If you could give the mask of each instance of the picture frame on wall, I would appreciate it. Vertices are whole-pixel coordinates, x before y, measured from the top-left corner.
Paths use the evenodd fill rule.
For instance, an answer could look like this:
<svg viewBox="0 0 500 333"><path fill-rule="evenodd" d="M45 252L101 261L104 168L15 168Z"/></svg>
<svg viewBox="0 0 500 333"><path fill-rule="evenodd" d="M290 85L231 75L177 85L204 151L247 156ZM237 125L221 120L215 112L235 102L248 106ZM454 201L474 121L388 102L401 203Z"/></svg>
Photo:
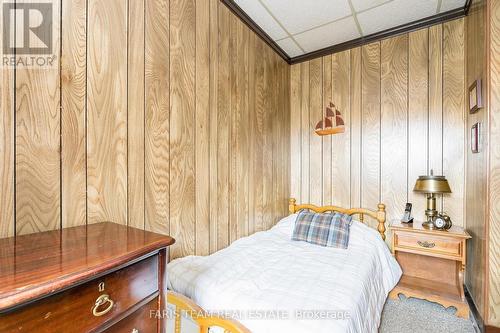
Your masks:
<svg viewBox="0 0 500 333"><path fill-rule="evenodd" d="M476 113L479 109L483 107L482 102L482 94L481 83L481 79L476 79L469 88L469 110L471 114Z"/></svg>
<svg viewBox="0 0 500 333"><path fill-rule="evenodd" d="M475 123L471 128L471 149L472 153L479 153L479 149L480 131L480 123Z"/></svg>

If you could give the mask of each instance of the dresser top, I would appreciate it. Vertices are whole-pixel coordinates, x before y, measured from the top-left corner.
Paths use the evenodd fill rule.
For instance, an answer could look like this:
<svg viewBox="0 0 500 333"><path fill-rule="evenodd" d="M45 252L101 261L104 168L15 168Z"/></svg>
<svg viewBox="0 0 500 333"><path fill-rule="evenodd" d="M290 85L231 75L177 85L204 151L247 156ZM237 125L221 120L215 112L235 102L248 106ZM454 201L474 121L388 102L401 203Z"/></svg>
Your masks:
<svg viewBox="0 0 500 333"><path fill-rule="evenodd" d="M458 226L453 225L450 229L446 230L433 229L429 229L422 226L422 222L418 221L414 221L413 223L403 223L398 220L392 220L389 229L394 230L405 231L410 232L431 234L441 236L447 236L463 238L471 238L471 236L462 228Z"/></svg>
<svg viewBox="0 0 500 333"><path fill-rule="evenodd" d="M27 302L92 278L96 275L157 250L168 246L174 243L174 238L122 225L106 222L45 232L0 239L0 311L17 304Z"/></svg>

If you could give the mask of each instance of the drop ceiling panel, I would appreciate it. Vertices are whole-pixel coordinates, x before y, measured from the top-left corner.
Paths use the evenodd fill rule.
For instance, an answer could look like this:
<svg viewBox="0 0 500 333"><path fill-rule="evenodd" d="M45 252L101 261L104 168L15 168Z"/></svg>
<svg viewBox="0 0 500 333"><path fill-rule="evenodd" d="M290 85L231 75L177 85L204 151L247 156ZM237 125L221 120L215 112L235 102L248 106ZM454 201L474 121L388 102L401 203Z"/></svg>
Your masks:
<svg viewBox="0 0 500 333"><path fill-rule="evenodd" d="M344 42L361 37L356 24L354 18L352 16L330 23L294 36L295 39L306 52L310 52Z"/></svg>
<svg viewBox="0 0 500 333"><path fill-rule="evenodd" d="M291 58L375 33L426 18L465 6L466 0L234 0L238 6L264 30Z"/></svg>
<svg viewBox="0 0 500 333"><path fill-rule="evenodd" d="M463 0L442 0L440 11L441 12L445 12L463 6Z"/></svg>
<svg viewBox="0 0 500 333"><path fill-rule="evenodd" d="M393 1L391 0L351 0L351 2L353 6L355 11L358 12L366 10L383 4L389 2Z"/></svg>
<svg viewBox="0 0 500 333"><path fill-rule="evenodd" d="M284 27L290 34L296 34L304 31L346 16L351 15L351 11L347 0L265 0L260 0Z"/></svg>
<svg viewBox="0 0 500 333"><path fill-rule="evenodd" d="M286 52L288 56L293 57L298 56L304 53L303 51L292 38L287 38L278 41L277 44Z"/></svg>
<svg viewBox="0 0 500 333"><path fill-rule="evenodd" d="M438 0L424 0L412 1L411 10L409 5L408 0L395 0L390 2L358 14L357 17L360 24L363 35L368 35L407 23L431 16L436 14Z"/></svg>
<svg viewBox="0 0 500 333"><path fill-rule="evenodd" d="M264 7L259 1L236 0L237 5L261 27L273 40L278 40L287 37L288 35L279 24L272 16Z"/></svg>

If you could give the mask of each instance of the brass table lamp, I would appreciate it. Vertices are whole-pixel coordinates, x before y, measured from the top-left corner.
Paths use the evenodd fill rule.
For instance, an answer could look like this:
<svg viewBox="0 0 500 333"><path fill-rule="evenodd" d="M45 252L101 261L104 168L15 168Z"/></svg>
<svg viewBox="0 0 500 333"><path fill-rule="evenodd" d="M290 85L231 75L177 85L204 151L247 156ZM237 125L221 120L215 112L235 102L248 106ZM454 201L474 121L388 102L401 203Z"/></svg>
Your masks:
<svg viewBox="0 0 500 333"><path fill-rule="evenodd" d="M427 194L427 208L425 212L427 219L422 225L427 228L432 229L435 227L434 224L433 219L438 213L436 209L436 199L435 194L451 193L451 190L447 180L444 176L434 176L431 169L431 175L427 176L420 176L417 180L414 188L414 192L424 193Z"/></svg>

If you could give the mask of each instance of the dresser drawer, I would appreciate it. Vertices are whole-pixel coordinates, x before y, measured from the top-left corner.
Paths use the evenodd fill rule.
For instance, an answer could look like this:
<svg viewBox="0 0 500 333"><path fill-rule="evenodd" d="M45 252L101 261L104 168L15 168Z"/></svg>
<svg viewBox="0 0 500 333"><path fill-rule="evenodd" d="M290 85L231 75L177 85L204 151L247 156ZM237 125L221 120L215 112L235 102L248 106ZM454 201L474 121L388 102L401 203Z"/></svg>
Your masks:
<svg viewBox="0 0 500 333"><path fill-rule="evenodd" d="M143 306L127 317L123 319L105 331L105 333L156 333L158 329L158 320L156 317L156 311L158 308L158 298L156 298L151 301Z"/></svg>
<svg viewBox="0 0 500 333"><path fill-rule="evenodd" d="M438 255L440 254L448 256L454 256L458 257L462 256L461 241L455 238L443 237L425 234L398 232L394 235L395 237L394 244L396 248L403 248L412 250L416 252L424 252L428 253L430 252Z"/></svg>
<svg viewBox="0 0 500 333"><path fill-rule="evenodd" d="M44 298L36 303L27 305L0 315L0 332L29 332L46 333L86 332L94 330L104 323L113 319L158 290L158 256L155 255L131 265L60 293ZM100 305L96 306L97 299L101 300Z"/></svg>

